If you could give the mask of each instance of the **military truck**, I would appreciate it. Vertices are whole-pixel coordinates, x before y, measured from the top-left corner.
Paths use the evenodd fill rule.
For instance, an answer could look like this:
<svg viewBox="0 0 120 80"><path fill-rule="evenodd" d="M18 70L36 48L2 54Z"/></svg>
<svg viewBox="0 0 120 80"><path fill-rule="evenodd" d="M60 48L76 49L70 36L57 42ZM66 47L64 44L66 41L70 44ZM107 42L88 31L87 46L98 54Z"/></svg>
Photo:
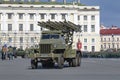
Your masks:
<svg viewBox="0 0 120 80"><path fill-rule="evenodd" d="M35 54L31 60L31 65L32 69L34 69L38 67L38 65L39 61L42 65L42 67L53 67L57 62L58 68L62 68L64 67L64 63L66 60L69 64L69 66L76 67L76 66L80 66L81 62L81 50L73 49L73 43L75 46L75 42L73 42L73 36L74 32L80 32L81 30L80 31L80 26L74 24L70 22L65 21L63 22L55 22L49 21L45 22L38 22L38 25L44 28L50 29L46 31L42 31L41 36L40 42L38 48L35 48Z"/></svg>

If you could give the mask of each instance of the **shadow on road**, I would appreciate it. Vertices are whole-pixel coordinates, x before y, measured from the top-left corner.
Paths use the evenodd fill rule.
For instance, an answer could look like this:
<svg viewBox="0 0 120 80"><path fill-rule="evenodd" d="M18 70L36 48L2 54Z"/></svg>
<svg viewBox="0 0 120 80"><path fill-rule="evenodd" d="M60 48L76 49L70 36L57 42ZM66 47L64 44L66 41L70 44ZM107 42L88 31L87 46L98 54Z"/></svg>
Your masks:
<svg viewBox="0 0 120 80"><path fill-rule="evenodd" d="M63 69L61 68L60 68L56 65L53 67L47 67L49 66L45 67L42 67L42 65L37 65L39 66L35 69L32 69L30 65L28 69L28 70L32 70L45 69ZM63 68L70 68L69 67L69 65L67 64L65 64Z"/></svg>

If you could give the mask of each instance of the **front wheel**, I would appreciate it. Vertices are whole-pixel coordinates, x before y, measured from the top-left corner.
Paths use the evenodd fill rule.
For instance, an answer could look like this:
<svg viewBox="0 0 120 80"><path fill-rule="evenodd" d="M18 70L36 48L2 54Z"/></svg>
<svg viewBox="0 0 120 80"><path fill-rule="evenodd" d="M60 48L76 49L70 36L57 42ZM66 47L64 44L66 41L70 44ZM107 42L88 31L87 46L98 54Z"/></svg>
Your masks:
<svg viewBox="0 0 120 80"><path fill-rule="evenodd" d="M75 67L80 66L81 62L81 55L79 54L78 53L74 59L72 59L72 66Z"/></svg>
<svg viewBox="0 0 120 80"><path fill-rule="evenodd" d="M31 60L31 68L33 69L37 69L37 65L38 67L37 63L38 64L36 60L32 59L34 60Z"/></svg>
<svg viewBox="0 0 120 80"><path fill-rule="evenodd" d="M58 68L62 69L64 66L64 58L63 57L59 57L58 60Z"/></svg>
<svg viewBox="0 0 120 80"><path fill-rule="evenodd" d="M73 59L72 60L72 67L76 67L77 65L77 58Z"/></svg>

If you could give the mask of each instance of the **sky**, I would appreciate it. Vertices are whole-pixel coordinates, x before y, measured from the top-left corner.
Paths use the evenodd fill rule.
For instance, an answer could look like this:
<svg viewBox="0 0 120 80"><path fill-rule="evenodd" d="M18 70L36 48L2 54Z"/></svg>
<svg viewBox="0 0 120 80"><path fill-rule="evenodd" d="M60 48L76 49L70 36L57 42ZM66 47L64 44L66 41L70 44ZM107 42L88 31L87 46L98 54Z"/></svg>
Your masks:
<svg viewBox="0 0 120 80"><path fill-rule="evenodd" d="M100 6L100 24L101 24L107 27L116 26L120 27L120 0L80 0L81 3L89 6ZM67 2L71 2L75 0L67 0ZM64 1L62 0L56 0L59 2ZM49 1L47 0L41 0L44 1Z"/></svg>
<svg viewBox="0 0 120 80"><path fill-rule="evenodd" d="M120 0L81 0L81 3L86 5L95 6L100 6L100 24L101 24L107 27L111 27L113 24L113 26L117 26L120 27ZM72 0L67 0L70 1L74 1Z"/></svg>
<svg viewBox="0 0 120 80"><path fill-rule="evenodd" d="M101 24L107 27L111 27L112 25L120 27L120 0L114 0L116 1L112 0L81 0L81 3L92 6L96 5L94 6L100 6L100 20L101 18L100 22Z"/></svg>

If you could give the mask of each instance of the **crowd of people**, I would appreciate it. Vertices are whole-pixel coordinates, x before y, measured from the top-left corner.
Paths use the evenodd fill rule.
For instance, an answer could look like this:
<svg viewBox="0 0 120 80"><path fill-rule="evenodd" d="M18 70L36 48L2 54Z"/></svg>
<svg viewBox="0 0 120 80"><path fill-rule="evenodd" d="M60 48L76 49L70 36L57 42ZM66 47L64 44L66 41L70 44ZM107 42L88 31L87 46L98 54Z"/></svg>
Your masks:
<svg viewBox="0 0 120 80"><path fill-rule="evenodd" d="M10 45L8 48L5 44L2 48L1 53L1 59L4 60L13 60L14 56L13 51L13 49Z"/></svg>

